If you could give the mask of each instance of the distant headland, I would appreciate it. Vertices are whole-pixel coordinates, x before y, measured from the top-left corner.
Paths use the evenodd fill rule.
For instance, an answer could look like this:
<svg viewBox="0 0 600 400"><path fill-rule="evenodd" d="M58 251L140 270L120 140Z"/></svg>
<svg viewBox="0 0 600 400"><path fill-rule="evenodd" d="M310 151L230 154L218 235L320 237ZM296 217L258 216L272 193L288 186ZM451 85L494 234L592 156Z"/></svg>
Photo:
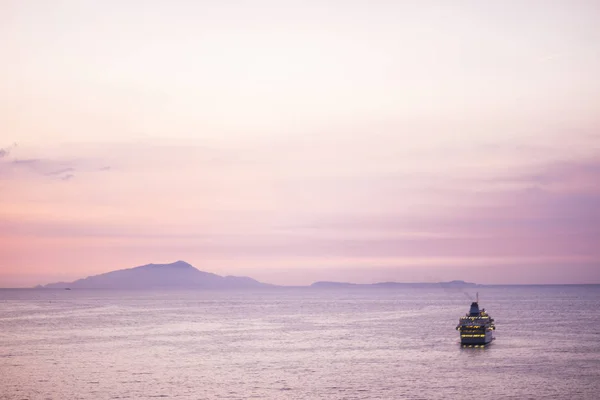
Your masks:
<svg viewBox="0 0 600 400"><path fill-rule="evenodd" d="M273 286L268 284L259 282L249 277L223 276L198 270L190 264L184 261L177 261L169 264L149 264L132 268L118 270L81 279L71 282L60 282L37 286L37 288L60 289L168 289L228 289L261 288Z"/></svg>

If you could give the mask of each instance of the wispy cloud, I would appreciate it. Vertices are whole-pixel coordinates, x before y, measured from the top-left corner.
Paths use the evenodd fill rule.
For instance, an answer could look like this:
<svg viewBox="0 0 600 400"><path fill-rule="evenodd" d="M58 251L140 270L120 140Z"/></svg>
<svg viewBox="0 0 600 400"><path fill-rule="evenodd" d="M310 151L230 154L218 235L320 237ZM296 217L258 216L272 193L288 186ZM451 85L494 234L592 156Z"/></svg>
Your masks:
<svg viewBox="0 0 600 400"><path fill-rule="evenodd" d="M45 174L49 176L58 175L63 175L64 177L64 174L69 173L75 171L75 169L71 167L66 167L68 168L64 168L53 171L47 173Z"/></svg>
<svg viewBox="0 0 600 400"><path fill-rule="evenodd" d="M0 159L4 158L9 156L13 148L14 148L18 145L15 143L12 144L12 145L8 147L0 148Z"/></svg>
<svg viewBox="0 0 600 400"><path fill-rule="evenodd" d="M489 181L500 183L513 183L523 185L527 187L536 187L548 189L595 192L600 192L600 157L596 157L578 160L573 160L559 161L531 167L528 171L514 171L507 175L493 178Z"/></svg>
<svg viewBox="0 0 600 400"><path fill-rule="evenodd" d="M345 254L353 257L383 255L395 257L415 257L423 254L458 257L491 256L495 257L528 256L569 257L574 256L599 257L600 229L600 159L586 159L577 161L554 162L535 166L515 174L501 177L497 181L516 183L516 186L498 188L486 186L487 178L482 178L484 184L466 185L456 188L457 197L451 203L414 212L410 209L367 210L370 212L345 212L321 214L305 219L300 225L284 227L284 231L303 237L308 241L307 249L324 255ZM402 202L402 194L398 191L394 201Z"/></svg>
<svg viewBox="0 0 600 400"><path fill-rule="evenodd" d="M10 162L16 171L23 170L32 173L52 178L62 179L66 173L75 171L75 169L69 161L63 160L36 158L30 159L15 159Z"/></svg>
<svg viewBox="0 0 600 400"><path fill-rule="evenodd" d="M78 173L92 171L106 171L110 170L110 166L104 166L100 167L94 166L95 162L90 160L64 157L53 157L19 158L13 157L12 150L16 144L11 147L0 149L0 175L7 177L19 175L24 173L35 176L44 177L61 181L67 181L72 179Z"/></svg>

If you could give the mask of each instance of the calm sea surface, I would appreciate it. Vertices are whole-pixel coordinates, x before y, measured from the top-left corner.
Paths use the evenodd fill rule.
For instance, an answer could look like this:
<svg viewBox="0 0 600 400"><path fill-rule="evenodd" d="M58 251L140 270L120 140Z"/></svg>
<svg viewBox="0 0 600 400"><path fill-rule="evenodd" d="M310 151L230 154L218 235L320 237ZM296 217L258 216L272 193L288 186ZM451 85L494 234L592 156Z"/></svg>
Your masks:
<svg viewBox="0 0 600 400"><path fill-rule="evenodd" d="M600 286L480 287L480 302L497 322L496 341L486 349L460 348L456 326L459 317L468 311L470 300L462 289L342 290L293 289L253 292L0 290L0 399L139 399L162 398L185 399L358 399L600 399Z"/></svg>

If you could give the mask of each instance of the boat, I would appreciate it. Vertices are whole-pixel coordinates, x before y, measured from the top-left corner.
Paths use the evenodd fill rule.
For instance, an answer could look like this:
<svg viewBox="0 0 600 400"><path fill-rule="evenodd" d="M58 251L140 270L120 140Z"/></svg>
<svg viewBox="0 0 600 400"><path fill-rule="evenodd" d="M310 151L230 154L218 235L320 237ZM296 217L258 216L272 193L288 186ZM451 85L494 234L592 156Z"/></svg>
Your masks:
<svg viewBox="0 0 600 400"><path fill-rule="evenodd" d="M471 304L469 312L464 316L459 319L459 323L456 328L460 334L460 344L466 346L484 346L490 343L495 339L494 334L495 329L494 320L485 310L485 308L481 309L479 307L479 297L477 292L476 301Z"/></svg>

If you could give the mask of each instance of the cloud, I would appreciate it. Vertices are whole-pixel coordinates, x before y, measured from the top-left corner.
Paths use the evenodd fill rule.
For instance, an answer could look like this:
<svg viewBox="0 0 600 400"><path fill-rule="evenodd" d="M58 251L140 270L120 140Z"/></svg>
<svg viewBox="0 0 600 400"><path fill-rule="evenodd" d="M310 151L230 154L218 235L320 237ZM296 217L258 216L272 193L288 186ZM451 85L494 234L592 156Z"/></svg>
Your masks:
<svg viewBox="0 0 600 400"><path fill-rule="evenodd" d="M0 159L4 158L9 156L13 148L17 147L17 144L15 143L14 142L11 146L3 148L0 148Z"/></svg>
<svg viewBox="0 0 600 400"><path fill-rule="evenodd" d="M554 162L533 166L516 174L504 176L491 181L516 183L516 185L498 187L475 183L475 188L469 185L456 187L456 196L445 204L422 208L413 213L411 209L389 208L378 210L368 208L357 212L340 208L337 214L327 213L304 218L300 224L284 227L284 231L307 237L311 250L326 255L338 252L352 257L381 255L414 257L424 255L463 257L486 256L499 257L524 256L573 257L577 256L600 257L600 251L597 245L600 241L600 159L579 160ZM403 194L399 190L387 203L401 203ZM379 200L372 204L382 204Z"/></svg>
<svg viewBox="0 0 600 400"><path fill-rule="evenodd" d="M16 172L24 171L52 178L63 179L66 173L74 172L75 170L69 161L56 160L52 159L32 158L30 159L15 159L10 162Z"/></svg>
<svg viewBox="0 0 600 400"><path fill-rule="evenodd" d="M37 176L42 176L51 179L66 181L70 180L75 176L75 172L79 173L95 171L106 171L110 170L110 166L106 166L98 167L93 159L65 157L55 157L17 158L11 157L11 151L17 144L7 148L0 149L0 175L5 176L26 176L22 174L27 174Z"/></svg>
<svg viewBox="0 0 600 400"><path fill-rule="evenodd" d="M49 176L56 175L63 175L63 174L75 171L75 169L71 167L66 167L68 168L64 168L53 171L47 173L45 174Z"/></svg>
<svg viewBox="0 0 600 400"><path fill-rule="evenodd" d="M38 159L16 159L12 161L13 164L17 164L17 165L21 164L26 165L31 165L36 164L42 162L42 160Z"/></svg>
<svg viewBox="0 0 600 400"><path fill-rule="evenodd" d="M516 172L503 176L490 179L489 182L500 183L517 184L526 187L534 187L564 191L583 191L596 193L600 193L600 157L579 160L557 161L542 165L531 167L529 171Z"/></svg>

